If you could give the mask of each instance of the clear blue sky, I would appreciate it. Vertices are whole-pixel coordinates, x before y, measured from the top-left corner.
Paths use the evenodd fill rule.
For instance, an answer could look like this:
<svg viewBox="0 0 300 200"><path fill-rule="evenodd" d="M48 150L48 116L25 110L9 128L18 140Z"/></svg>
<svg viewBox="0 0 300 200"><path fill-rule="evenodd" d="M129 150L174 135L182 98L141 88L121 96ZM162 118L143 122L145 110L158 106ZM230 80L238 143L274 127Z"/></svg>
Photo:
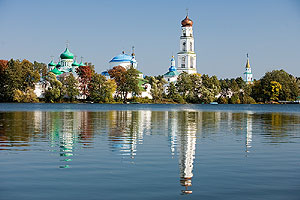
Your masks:
<svg viewBox="0 0 300 200"><path fill-rule="evenodd" d="M283 69L296 76L300 76L300 0L219 0L204 1L196 0L157 0L145 1L141 0L65 1L53 0L49 1L35 0L0 0L0 59L24 59L48 63L53 55L56 62L59 55L64 51L66 40L70 41L70 51L79 57L83 56L85 61L91 62L95 65L97 73L109 68L109 60L124 50L129 53L133 44L136 50L136 57L139 63L139 70L148 75L156 75L165 73L168 69L171 56L179 51L180 23L185 16L187 7L189 10L189 16L194 22L195 50L197 54L197 68L199 73L203 74L216 75L220 78L229 78L242 76L246 60L246 53L249 53L254 78L259 79L264 73L273 69Z"/></svg>

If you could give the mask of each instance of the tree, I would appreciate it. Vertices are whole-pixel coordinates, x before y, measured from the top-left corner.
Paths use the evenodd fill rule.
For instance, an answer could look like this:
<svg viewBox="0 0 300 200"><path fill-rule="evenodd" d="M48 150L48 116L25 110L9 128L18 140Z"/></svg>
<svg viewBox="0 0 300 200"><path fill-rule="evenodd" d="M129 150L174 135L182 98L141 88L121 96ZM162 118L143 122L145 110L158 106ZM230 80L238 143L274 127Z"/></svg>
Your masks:
<svg viewBox="0 0 300 200"><path fill-rule="evenodd" d="M118 96L120 96L122 101L125 103L127 101L127 97L129 93L132 93L134 97L134 95L139 95L140 91L140 89L138 85L139 84L138 77L138 71L132 67L127 70L124 67L120 66L116 66L111 69L108 72L111 78L114 79L117 85L117 89L116 89Z"/></svg>
<svg viewBox="0 0 300 200"><path fill-rule="evenodd" d="M87 96L89 95L88 86L89 83L91 79L93 72L90 66L79 66L76 70L77 75L78 73L80 87L80 91L81 95Z"/></svg>
<svg viewBox="0 0 300 200"><path fill-rule="evenodd" d="M178 77L176 85L178 91L181 96L185 99L186 99L188 94L189 94L193 87L193 84L191 78L189 74L185 72L184 72L182 73L181 73Z"/></svg>
<svg viewBox="0 0 300 200"><path fill-rule="evenodd" d="M47 102L51 102L52 103L61 100L62 96L63 98L62 91L62 84L58 79L57 81L56 75L51 72L49 72L46 77L46 80L49 84L49 86L45 92L45 98Z"/></svg>
<svg viewBox="0 0 300 200"><path fill-rule="evenodd" d="M167 82L163 77L151 77L147 80L149 80L149 84L151 85L151 89L150 91L154 102L161 102L165 93L164 92L164 85L168 83Z"/></svg>
<svg viewBox="0 0 300 200"><path fill-rule="evenodd" d="M22 91L18 89L14 91L14 95L13 100L17 102L29 103L33 103L38 102L38 99L32 88L28 87L26 91L27 92L22 92Z"/></svg>
<svg viewBox="0 0 300 200"><path fill-rule="evenodd" d="M204 103L208 103L212 102L216 100L216 96L220 93L221 89L219 81L216 76L209 77L208 75L204 75L200 78L202 78L202 86L200 90L201 92L200 102Z"/></svg>
<svg viewBox="0 0 300 200"><path fill-rule="evenodd" d="M277 101L280 99L278 99L280 92L280 91L282 88L281 84L280 83L275 81L271 81L270 86L271 86L270 90L271 88L271 95L270 100L273 101Z"/></svg>
<svg viewBox="0 0 300 200"><path fill-rule="evenodd" d="M2 79L1 82L1 89L0 89L3 102L4 101L13 101L14 93L15 90L19 90L25 93L28 88L28 87L34 89L35 83L37 83L40 79L39 71L34 68L32 63L25 59L21 61L19 60L15 60L11 59L11 60L7 62L8 63L2 61L0 75Z"/></svg>
<svg viewBox="0 0 300 200"><path fill-rule="evenodd" d="M47 74L47 65L44 63L40 63L36 61L34 61L33 65L33 69L39 73L40 77L45 77Z"/></svg>
<svg viewBox="0 0 300 200"><path fill-rule="evenodd" d="M172 100L177 103L184 103L184 99L182 97L178 92L174 84L175 83L170 83L167 89L168 91L167 98L171 99Z"/></svg>
<svg viewBox="0 0 300 200"><path fill-rule="evenodd" d="M7 85L5 84L7 84L5 72L8 66L8 61L6 60L0 60L0 101L5 101L6 97L6 89Z"/></svg>
<svg viewBox="0 0 300 200"><path fill-rule="evenodd" d="M117 86L114 80L109 80L111 79L106 80L106 78L102 75L95 73L92 77L89 85L90 95L91 100L96 102L105 103L113 102L113 96L112 96L115 91Z"/></svg>
<svg viewBox="0 0 300 200"><path fill-rule="evenodd" d="M79 84L75 77L74 77L72 73L71 73L67 76L63 77L61 81L62 85L62 96L64 96L70 100L72 102L77 98L75 97L79 95L79 91L78 86Z"/></svg>
<svg viewBox="0 0 300 200"><path fill-rule="evenodd" d="M262 101L264 102L271 101L272 95L272 81L276 81L277 82L282 86L279 92L278 99L278 100L282 100L291 101L296 99L299 94L299 87L298 87L296 78L289 74L283 70L274 70L271 72L267 72L259 81L255 82L251 96L257 101Z"/></svg>

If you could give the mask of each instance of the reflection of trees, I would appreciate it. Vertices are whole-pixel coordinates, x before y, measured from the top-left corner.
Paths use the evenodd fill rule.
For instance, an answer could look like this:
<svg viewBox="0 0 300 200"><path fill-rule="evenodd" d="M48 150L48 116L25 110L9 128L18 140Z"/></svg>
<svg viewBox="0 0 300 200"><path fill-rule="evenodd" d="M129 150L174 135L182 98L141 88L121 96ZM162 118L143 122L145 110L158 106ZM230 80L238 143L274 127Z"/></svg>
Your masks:
<svg viewBox="0 0 300 200"><path fill-rule="evenodd" d="M132 158L134 158L136 154L137 148L138 143L142 144L143 140L143 136L144 132L147 132L150 127L151 111L110 111L111 118L109 126L109 130L108 132L110 145L113 150L119 150L123 156L128 155Z"/></svg>
<svg viewBox="0 0 300 200"><path fill-rule="evenodd" d="M15 148L14 150L27 150L23 147L29 146L28 142L30 141L38 130L35 130L34 123L34 112L3 112L1 113L0 114L0 141L5 141L0 143L0 147L9 147L10 149Z"/></svg>
<svg viewBox="0 0 300 200"><path fill-rule="evenodd" d="M299 130L300 119L299 115L292 115L284 113L268 113L264 114L255 114L254 116L256 121L260 122L261 129L265 132L261 135L263 135L265 139L271 140L272 143L287 142L290 138L291 134L289 133L297 133Z"/></svg>

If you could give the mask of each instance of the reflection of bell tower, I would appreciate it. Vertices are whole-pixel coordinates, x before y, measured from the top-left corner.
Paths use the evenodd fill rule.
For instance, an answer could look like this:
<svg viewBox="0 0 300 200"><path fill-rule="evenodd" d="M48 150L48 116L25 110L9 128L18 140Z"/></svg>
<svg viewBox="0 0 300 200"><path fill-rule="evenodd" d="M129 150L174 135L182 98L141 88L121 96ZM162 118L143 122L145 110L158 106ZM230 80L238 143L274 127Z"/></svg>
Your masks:
<svg viewBox="0 0 300 200"><path fill-rule="evenodd" d="M195 156L196 140L196 130L189 130L188 128L186 132L182 132L179 138L178 139L180 144L179 147L179 157L180 177L180 184L186 188L181 192L184 194L191 194L193 190L189 190L188 187L192 186L192 182L193 172L192 174L193 168L193 164Z"/></svg>
<svg viewBox="0 0 300 200"><path fill-rule="evenodd" d="M246 140L245 145L246 143L246 153L250 152L251 145L252 139L252 115L247 113L246 118Z"/></svg>

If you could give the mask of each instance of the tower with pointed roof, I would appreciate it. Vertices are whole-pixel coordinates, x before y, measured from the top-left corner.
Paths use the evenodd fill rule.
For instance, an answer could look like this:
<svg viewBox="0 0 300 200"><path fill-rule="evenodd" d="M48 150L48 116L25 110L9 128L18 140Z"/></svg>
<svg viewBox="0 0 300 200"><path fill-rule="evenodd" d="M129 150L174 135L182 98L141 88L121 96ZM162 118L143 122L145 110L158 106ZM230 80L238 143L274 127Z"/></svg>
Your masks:
<svg viewBox="0 0 300 200"><path fill-rule="evenodd" d="M247 83L245 84L252 84L253 82L253 78L252 71L250 66L248 54L247 55L247 60L245 68L244 77L245 79L243 80Z"/></svg>
<svg viewBox="0 0 300 200"><path fill-rule="evenodd" d="M193 26L193 22L190 18L189 20L188 14L187 14L184 20L181 21L181 26L180 47L180 51L177 53L178 57L178 66L177 68L179 73L183 72L187 72L188 74L192 74L197 73L196 64L196 54L194 51L194 47Z"/></svg>
<svg viewBox="0 0 300 200"><path fill-rule="evenodd" d="M176 82L179 75L179 73L176 68L175 65L175 61L174 56L172 56L171 63L171 65L168 72L164 74L164 78L168 83L175 82Z"/></svg>

